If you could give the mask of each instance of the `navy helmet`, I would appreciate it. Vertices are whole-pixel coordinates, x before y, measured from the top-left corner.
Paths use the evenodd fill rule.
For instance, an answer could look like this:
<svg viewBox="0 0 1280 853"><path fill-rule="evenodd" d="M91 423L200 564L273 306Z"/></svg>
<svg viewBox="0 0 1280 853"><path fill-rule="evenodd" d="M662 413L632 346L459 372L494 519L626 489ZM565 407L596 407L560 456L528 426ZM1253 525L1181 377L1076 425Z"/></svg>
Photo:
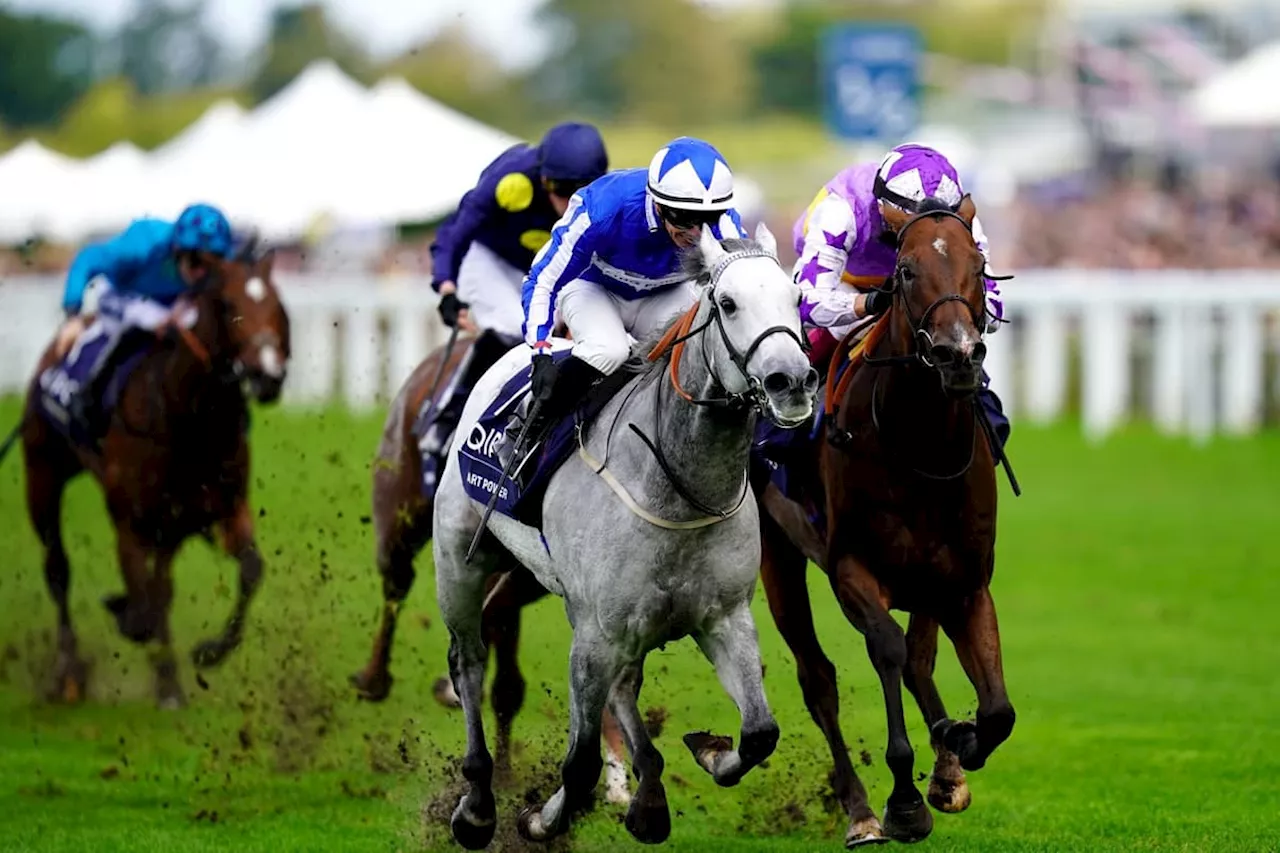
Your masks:
<svg viewBox="0 0 1280 853"><path fill-rule="evenodd" d="M597 128L589 124L570 122L557 125L549 129L538 146L540 174L553 185L553 189L575 189L590 183L608 172L608 158L604 142Z"/></svg>
<svg viewBox="0 0 1280 853"><path fill-rule="evenodd" d="M230 255L233 245L233 238L230 223L222 212L213 206L205 204L193 204L186 208L181 214L175 224L173 242L174 248L179 251L205 252L221 257Z"/></svg>

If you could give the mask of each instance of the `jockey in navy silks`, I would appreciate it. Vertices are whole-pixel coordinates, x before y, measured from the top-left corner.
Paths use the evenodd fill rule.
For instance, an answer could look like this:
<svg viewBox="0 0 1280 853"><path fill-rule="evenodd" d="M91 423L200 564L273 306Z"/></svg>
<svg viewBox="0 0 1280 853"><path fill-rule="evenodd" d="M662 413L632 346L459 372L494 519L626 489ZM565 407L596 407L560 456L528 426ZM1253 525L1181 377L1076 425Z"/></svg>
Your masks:
<svg viewBox="0 0 1280 853"><path fill-rule="evenodd" d="M152 219L138 219L114 239L84 247L71 263L64 292L63 307L68 319L59 333L59 350L64 351L86 328L80 313L86 289L92 280L102 276L108 285L99 300L95 324L109 340L84 385L70 399L69 414L91 437L98 438L103 427L99 403L107 382L129 348L121 344L140 332L153 333L170 318L172 306L179 296L205 279L213 263L232 254L233 236L229 222L220 210L206 204L194 204L185 209L175 222Z"/></svg>
<svg viewBox="0 0 1280 853"><path fill-rule="evenodd" d="M734 179L728 164L715 147L701 140L680 136L658 151L648 167L611 172L576 193L523 282L524 338L532 349L532 393L541 404L536 421L527 425L531 448L557 420L571 412L596 380L617 370L630 355L630 336L641 340L693 305L696 289L681 268L680 251L697 245L704 226L719 239L745 237L740 218L734 207ZM550 354L552 329L557 308L574 341L571 356L558 366ZM515 449L517 430L507 429L499 454L505 463Z"/></svg>
<svg viewBox="0 0 1280 853"><path fill-rule="evenodd" d="M886 292L860 293L853 284L869 278L881 281L893 274L897 261L896 237L889 232L880 212L886 204L914 214L925 199L939 199L955 210L965 195L956 169L940 152L922 145L908 144L895 147L879 162L858 163L844 169L824 185L793 228L795 249L799 256L793 271L795 279L805 292L801 313L806 325L816 329L810 336L815 364L824 369L834 346L860 319L887 311L891 299ZM979 398L1002 444L1008 439L1010 425L984 371ZM1003 302L995 279L985 276L987 316L986 334L995 333L1003 321ZM978 250L989 260L989 248L980 221L975 217L971 229Z"/></svg>
<svg viewBox="0 0 1280 853"><path fill-rule="evenodd" d="M548 242L551 230L577 190L608 172L608 155L600 132L591 124L563 123L550 128L537 146L519 143L506 150L483 171L475 187L463 196L458 208L441 226L430 249L433 268L432 286L440 295L439 312L448 326L480 333L447 387L448 398L429 410L426 421L417 427L427 464L423 477L431 491L443 467L444 455L472 386L500 357L522 340L521 284L538 251Z"/></svg>

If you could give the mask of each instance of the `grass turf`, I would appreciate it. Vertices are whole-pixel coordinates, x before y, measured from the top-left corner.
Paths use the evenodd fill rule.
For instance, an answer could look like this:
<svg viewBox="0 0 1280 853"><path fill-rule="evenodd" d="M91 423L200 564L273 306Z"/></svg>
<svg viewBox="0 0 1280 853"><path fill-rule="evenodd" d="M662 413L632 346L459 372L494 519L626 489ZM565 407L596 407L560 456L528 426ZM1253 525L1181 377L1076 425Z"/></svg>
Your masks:
<svg viewBox="0 0 1280 853"><path fill-rule="evenodd" d="M90 701L73 708L46 705L39 696L52 659L54 612L44 587L38 547L24 516L20 452L0 465L0 755L0 850L244 851L457 849L446 835L464 732L459 713L435 705L429 685L443 670L447 635L436 613L429 554L419 560L419 581L403 614L394 660L395 690L382 706L356 702L345 679L365 661L380 602L369 513L368 463L380 428L379 418L269 410L255 416L255 506L267 569L243 647L221 668L197 677L184 658L196 641L220 629L235 592L235 566L202 542L190 543L177 560L173 623L191 707L177 713L154 710L146 654L119 637L99 598L121 589L112 536L96 486L83 478L70 491L65 509L75 623L93 667ZM961 816L938 815L927 849L951 851L1173 850L1258 852L1280 849L1280 733L1273 721L1280 694L1280 584L1273 526L1280 517L1280 436L1218 442L1202 450L1134 428L1098 448L1085 447L1072 425L1042 430L1019 425L1010 448L1027 495L1003 500L995 593L1003 633L1007 679L1019 716L1013 735L982 771L969 775L974 805ZM657 744L666 756L673 850L839 850L845 821L822 806L830 758L801 701L790 658L759 594L755 606L767 668L766 689L783 731L777 754L735 789L719 790L689 757L678 735L702 728L737 735L737 713L692 643L684 640L650 657L642 705L666 720ZM552 793L564 746L568 628L557 599L546 599L526 613L521 659L531 689L517 727L516 780L500 797L498 849L522 847L512 829L519 804ZM842 721L877 809L888 794L883 703L860 637L841 617L818 573L811 572L819 634L840 671ZM633 845L617 808L600 803L556 849L615 850ZM937 677L953 716L972 713L973 693L944 642ZM924 727L912 705L908 715L920 772L931 765ZM0 428L17 418L16 401L0 402Z"/></svg>

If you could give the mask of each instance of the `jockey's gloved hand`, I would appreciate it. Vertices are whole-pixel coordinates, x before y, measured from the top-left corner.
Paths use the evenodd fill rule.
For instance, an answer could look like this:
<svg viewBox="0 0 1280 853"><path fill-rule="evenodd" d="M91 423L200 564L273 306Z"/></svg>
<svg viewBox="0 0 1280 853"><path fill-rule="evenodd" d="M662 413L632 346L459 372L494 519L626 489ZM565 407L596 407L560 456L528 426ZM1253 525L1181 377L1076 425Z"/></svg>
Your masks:
<svg viewBox="0 0 1280 853"><path fill-rule="evenodd" d="M439 312L444 323L450 327L456 326L460 313L469 307L468 303L461 302L453 291L441 297L438 306Z"/></svg>
<svg viewBox="0 0 1280 853"><path fill-rule="evenodd" d="M534 355L532 362L531 390L535 400L546 402L550 398L558 373L558 367L549 353L540 352Z"/></svg>
<svg viewBox="0 0 1280 853"><path fill-rule="evenodd" d="M892 305L892 294L888 292L879 290L873 290L865 294L864 304L866 316L878 316L883 314Z"/></svg>

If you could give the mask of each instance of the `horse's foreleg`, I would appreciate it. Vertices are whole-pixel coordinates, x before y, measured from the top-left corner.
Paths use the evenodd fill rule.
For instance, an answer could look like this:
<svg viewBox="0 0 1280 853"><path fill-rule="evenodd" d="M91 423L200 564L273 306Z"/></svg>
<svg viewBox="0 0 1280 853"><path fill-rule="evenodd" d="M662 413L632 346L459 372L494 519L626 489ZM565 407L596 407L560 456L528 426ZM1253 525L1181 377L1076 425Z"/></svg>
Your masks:
<svg viewBox="0 0 1280 853"><path fill-rule="evenodd" d="M172 573L171 568L176 549L169 547L155 549L154 553L150 603L156 614L157 628L149 649L149 656L155 672L157 705L163 709L175 709L183 707L186 702L177 674L177 661L171 643L169 612L173 596Z"/></svg>
<svg viewBox="0 0 1280 853"><path fill-rule="evenodd" d="M913 778L914 754L907 734L902 698L903 672L907 662L905 634L887 610L888 604L878 581L859 561L847 554L839 558L831 578L832 586L846 616L865 637L869 657L881 680L888 725L886 761L894 780L883 820L885 834L897 841L912 842L922 840L932 832L932 814L915 786Z"/></svg>
<svg viewBox="0 0 1280 853"><path fill-rule="evenodd" d="M605 775L606 781L606 799L609 803L617 805L629 805L632 800L628 782L622 731L619 720L607 707L602 716L602 726L606 751Z"/></svg>
<svg viewBox="0 0 1280 853"><path fill-rule="evenodd" d="M437 598L442 617L450 633L449 663L451 680L460 697L466 725L467 746L461 770L470 787L453 812L451 828L455 840L466 849L482 849L491 841L496 829L496 807L492 791L493 761L486 744L483 726L482 693L488 654L482 631L482 609L486 582L495 562L488 554L477 554L477 563L467 566L464 555L471 533L465 528L446 531L443 537L437 529L434 544Z"/></svg>
<svg viewBox="0 0 1280 853"><path fill-rule="evenodd" d="M400 610L412 587L416 576L413 562L431 536L432 504L406 492L417 488L417 484L406 482L403 474L396 472L395 477L385 483L375 474L374 520L377 538L377 565L381 577L384 602L379 629L375 636L370 659L364 668L350 678L360 697L369 701L383 701L389 694L394 680L389 670L393 640ZM379 493L384 490L395 492L383 499Z"/></svg>
<svg viewBox="0 0 1280 853"><path fill-rule="evenodd" d="M58 467L47 463L43 457L46 445L41 445L39 449L29 448L27 453L26 492L29 518L45 552L44 570L47 587L57 609L58 635L57 656L48 689L50 700L77 703L84 697L87 684L87 667L78 654L78 641L71 622L68 600L70 577L70 568L63 541L61 522L61 508L67 477ZM40 429L48 429L41 424Z"/></svg>
<svg viewBox="0 0 1280 853"><path fill-rule="evenodd" d="M980 769L994 750L1010 736L1015 720L1015 713L1007 693L1003 673L1000 640L995 608L988 588L983 588L969 599L961 616L942 624L954 644L961 664L977 692L978 704L976 723L960 722L941 724L936 734L959 758L961 766L966 770Z"/></svg>
<svg viewBox="0 0 1280 853"><path fill-rule="evenodd" d="M224 548L228 554L238 561L239 574L237 598L232 613L219 637L199 643L192 652L193 662L199 667L208 667L220 664L231 651L238 647L242 639L244 624L248 609L261 578L264 563L254 541L252 517L246 500L240 499L223 529Z"/></svg>
<svg viewBox="0 0 1280 853"><path fill-rule="evenodd" d="M492 704L496 725L495 764L501 773L508 771L510 766L511 732L514 720L525 700L526 682L519 668L518 649L522 608L546 595L546 591L525 568L519 566L501 575L486 596L483 611L483 626L486 642L494 650L495 674L492 685Z"/></svg>
<svg viewBox="0 0 1280 853"><path fill-rule="evenodd" d="M932 734L931 742L936 758L926 798L934 808L947 813L958 813L969 807L971 796L958 757L949 749L937 734L942 723L948 719L944 704L938 692L933 676L937 652L938 623L928 615L911 614L906 635L907 663L904 673L904 684L917 702L926 723Z"/></svg>
<svg viewBox="0 0 1280 853"><path fill-rule="evenodd" d="M645 843L662 843L669 835L671 826L669 808L661 778L665 761L652 742L638 709L638 697L643 681L643 659L625 667L615 682L609 696L609 704L615 723L630 750L639 785L634 797L630 797L630 804L625 821L626 828L638 840ZM618 770L623 771L619 762Z"/></svg>
<svg viewBox="0 0 1280 853"><path fill-rule="evenodd" d="M562 768L562 785L542 807L530 807L520 814L518 829L526 839L537 841L547 840L568 830L571 812L587 803L602 771L603 763L600 753L601 716L618 669L612 647L581 619L574 636L570 657L570 717L568 750Z"/></svg>
<svg viewBox="0 0 1280 853"><path fill-rule="evenodd" d="M848 848L886 841L879 819L869 805L867 793L855 771L839 723L839 704L835 668L824 652L816 635L806 579L806 558L788 540L785 533L768 517L762 517L762 553L761 576L774 622L795 658L798 678L809 713L826 738L835 767L831 781L835 795L850 817L845 842Z"/></svg>
<svg viewBox="0 0 1280 853"><path fill-rule="evenodd" d="M743 603L725 616L694 636L698 645L715 668L722 685L738 707L742 718L740 748L733 750L732 739L703 732L686 734L684 741L700 765L710 773L718 784L725 787L736 785L747 772L773 754L779 735L779 728L768 706L763 689L763 677L756 630L747 603Z"/></svg>
<svg viewBox="0 0 1280 853"><path fill-rule="evenodd" d="M152 602L151 551L134 530L128 517L124 513L114 512L113 517L117 535L117 552L126 587L126 594L105 597L103 603L115 617L121 634L136 643L145 644L155 638L159 620Z"/></svg>

